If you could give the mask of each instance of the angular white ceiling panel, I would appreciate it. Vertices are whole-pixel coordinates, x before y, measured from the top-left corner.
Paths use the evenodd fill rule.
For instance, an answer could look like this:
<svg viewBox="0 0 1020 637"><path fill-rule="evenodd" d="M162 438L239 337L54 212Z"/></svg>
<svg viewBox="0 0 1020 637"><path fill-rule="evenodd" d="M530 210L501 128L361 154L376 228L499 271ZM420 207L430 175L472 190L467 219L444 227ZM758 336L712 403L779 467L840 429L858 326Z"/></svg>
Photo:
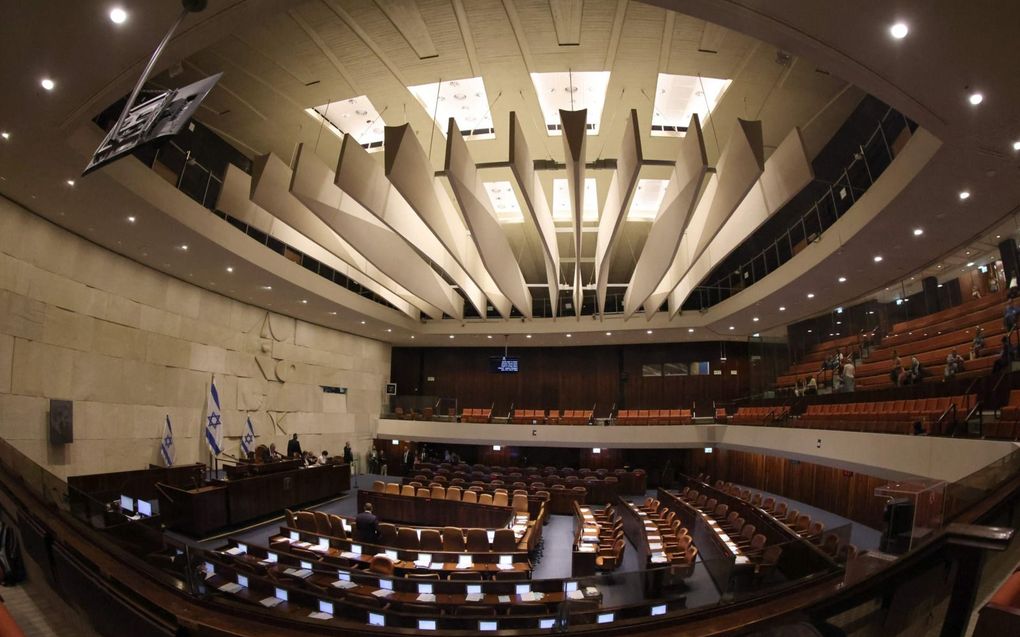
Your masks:
<svg viewBox="0 0 1020 637"><path fill-rule="evenodd" d="M646 302L667 273L679 247L681 238L697 202L708 168L708 161L699 119L696 115L691 119L688 133L680 143L679 150L664 200L665 204L653 223L642 251L637 261L624 297L624 315L629 318ZM662 303L654 304L652 311Z"/></svg>
<svg viewBox="0 0 1020 637"><path fill-rule="evenodd" d="M553 318L558 308L559 288L559 250L553 218L541 182L534 170L534 164L519 121L515 112L510 112L510 126L509 159L512 172L519 187L527 209L537 229L541 241Z"/></svg>
<svg viewBox="0 0 1020 637"><path fill-rule="evenodd" d="M418 100L427 113L433 118L436 125L443 135L447 135L447 128L446 124L451 117L456 120L458 130L473 140L495 138L491 111L482 76L406 87Z"/></svg>
<svg viewBox="0 0 1020 637"><path fill-rule="evenodd" d="M760 178L706 250L682 278L679 284L669 297L670 314L675 316L692 291L721 262L738 246L746 240L770 217L784 206L815 178L799 128L794 128L765 163L764 170Z"/></svg>
<svg viewBox="0 0 1020 637"><path fill-rule="evenodd" d="M565 72L531 73L532 78L547 131L549 136L557 136L561 134L562 126L560 111L575 111L586 110L589 116L586 123L592 135L598 135L610 77L610 71L597 72Z"/></svg>
<svg viewBox="0 0 1020 637"><path fill-rule="evenodd" d="M607 195L606 205L600 218L597 235L595 256L596 296L600 318L604 318L605 305L611 259L619 236L619 231L626 217L627 206L636 186L643 158L640 140L640 132L636 110L631 110L620 147L617 163Z"/></svg>
<svg viewBox="0 0 1020 637"><path fill-rule="evenodd" d="M506 295L526 318L532 318L532 298L514 253L504 232L499 223L478 177L477 169L468 150L465 140L456 127L456 122L452 117L448 124L445 166L446 174L482 260L501 292Z"/></svg>
<svg viewBox="0 0 1020 637"><path fill-rule="evenodd" d="M651 135L682 137L688 132L693 117L697 116L701 123L706 121L732 80L693 76L658 73L653 113Z"/></svg>
<svg viewBox="0 0 1020 637"><path fill-rule="evenodd" d="M586 160L586 148L587 132L586 128L587 110L573 111L559 110L562 127L564 149L575 253L575 263L572 295L575 314L579 319L581 315L581 303L583 295L581 272L582 225Z"/></svg>

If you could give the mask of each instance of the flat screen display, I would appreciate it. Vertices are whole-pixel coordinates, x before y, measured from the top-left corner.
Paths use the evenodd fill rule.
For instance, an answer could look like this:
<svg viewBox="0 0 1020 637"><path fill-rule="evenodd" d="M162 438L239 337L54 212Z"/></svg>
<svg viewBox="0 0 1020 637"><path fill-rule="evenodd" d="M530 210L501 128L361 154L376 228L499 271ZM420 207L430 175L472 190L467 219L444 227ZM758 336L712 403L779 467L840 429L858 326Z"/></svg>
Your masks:
<svg viewBox="0 0 1020 637"><path fill-rule="evenodd" d="M134 502L133 498L124 495L120 495L120 505L122 510L130 512L134 512Z"/></svg>
<svg viewBox="0 0 1020 637"><path fill-rule="evenodd" d="M143 516L150 517L152 516L152 510L151 503L147 501L139 499L138 502L138 513Z"/></svg>
<svg viewBox="0 0 1020 637"><path fill-rule="evenodd" d="M517 357L503 356L493 356L489 358L490 373L515 373L519 372L519 361Z"/></svg>

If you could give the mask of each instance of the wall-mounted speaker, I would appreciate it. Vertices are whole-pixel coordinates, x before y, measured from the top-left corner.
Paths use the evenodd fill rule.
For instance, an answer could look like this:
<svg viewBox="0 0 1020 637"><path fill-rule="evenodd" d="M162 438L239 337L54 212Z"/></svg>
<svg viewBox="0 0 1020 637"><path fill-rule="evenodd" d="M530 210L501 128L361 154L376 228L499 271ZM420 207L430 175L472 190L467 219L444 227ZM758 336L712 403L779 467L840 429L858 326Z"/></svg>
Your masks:
<svg viewBox="0 0 1020 637"><path fill-rule="evenodd" d="M48 423L49 425L49 444L69 444L73 442L73 402L69 400L51 400L50 403Z"/></svg>

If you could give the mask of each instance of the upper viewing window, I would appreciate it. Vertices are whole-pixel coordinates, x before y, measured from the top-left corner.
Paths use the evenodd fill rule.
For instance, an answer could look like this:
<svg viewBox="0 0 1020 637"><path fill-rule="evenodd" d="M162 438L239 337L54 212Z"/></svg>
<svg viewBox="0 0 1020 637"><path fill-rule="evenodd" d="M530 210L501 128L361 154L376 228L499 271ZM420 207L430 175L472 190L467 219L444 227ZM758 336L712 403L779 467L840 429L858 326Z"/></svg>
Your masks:
<svg viewBox="0 0 1020 637"><path fill-rule="evenodd" d="M419 101L445 136L447 132L449 118L454 118L460 131L464 137L474 139L494 139L495 135L489 103L482 78L477 77L408 87L408 89Z"/></svg>
<svg viewBox="0 0 1020 637"><path fill-rule="evenodd" d="M731 80L682 75L658 74L652 122L651 136L684 137L693 114L697 114L703 125L730 84Z"/></svg>
<svg viewBox="0 0 1020 637"><path fill-rule="evenodd" d="M559 110L576 110L587 109L587 127L589 135L598 135L611 72L565 72L531 73L549 136L561 135L561 126Z"/></svg>
<svg viewBox="0 0 1020 637"><path fill-rule="evenodd" d="M335 102L305 110L309 114L320 122L324 119L328 123L335 134L351 134L357 142L367 149L381 149L383 145L385 123L382 119L381 115L367 97L364 95Z"/></svg>

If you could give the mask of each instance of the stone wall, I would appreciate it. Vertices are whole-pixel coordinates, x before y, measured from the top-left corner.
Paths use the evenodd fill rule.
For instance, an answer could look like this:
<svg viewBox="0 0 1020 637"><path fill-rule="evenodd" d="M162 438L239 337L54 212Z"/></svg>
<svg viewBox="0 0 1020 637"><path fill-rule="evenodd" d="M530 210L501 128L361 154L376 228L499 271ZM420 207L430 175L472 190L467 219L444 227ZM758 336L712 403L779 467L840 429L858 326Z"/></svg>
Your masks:
<svg viewBox="0 0 1020 637"><path fill-rule="evenodd" d="M373 438L389 374L390 345L279 315L197 287L134 262L68 232L0 197L0 436L59 476L139 468L159 461L158 444L166 415L170 416L175 432L178 464L210 459L200 428L209 384L214 375L223 410L225 452L237 454L244 417L251 415L260 443L275 442L282 450L291 434L297 432L305 450L339 452L348 439L357 453L364 453ZM74 400L74 442L63 446L47 443L48 399ZM347 387L347 395L323 393L321 385Z"/></svg>

